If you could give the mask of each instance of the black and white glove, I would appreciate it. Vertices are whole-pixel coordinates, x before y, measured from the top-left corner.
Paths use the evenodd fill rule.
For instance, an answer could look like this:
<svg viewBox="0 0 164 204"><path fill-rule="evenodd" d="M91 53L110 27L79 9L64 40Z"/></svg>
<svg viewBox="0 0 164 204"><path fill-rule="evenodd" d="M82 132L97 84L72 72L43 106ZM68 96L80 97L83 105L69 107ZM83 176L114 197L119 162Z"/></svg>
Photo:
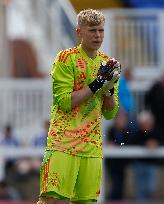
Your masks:
<svg viewBox="0 0 164 204"><path fill-rule="evenodd" d="M99 69L97 76L95 80L89 84L89 87L93 93L95 93L105 85L106 86L108 90L113 88L114 87L114 83L119 79L120 71L121 73L121 66L119 62L113 58L106 62L102 62L102 63Z"/></svg>
<svg viewBox="0 0 164 204"><path fill-rule="evenodd" d="M121 72L121 65L118 61L113 58L109 60L113 65L114 63L113 68L114 70L113 75L110 81L107 81L105 84L104 82L103 91L104 95L108 96L112 96L114 93L114 84L119 80Z"/></svg>

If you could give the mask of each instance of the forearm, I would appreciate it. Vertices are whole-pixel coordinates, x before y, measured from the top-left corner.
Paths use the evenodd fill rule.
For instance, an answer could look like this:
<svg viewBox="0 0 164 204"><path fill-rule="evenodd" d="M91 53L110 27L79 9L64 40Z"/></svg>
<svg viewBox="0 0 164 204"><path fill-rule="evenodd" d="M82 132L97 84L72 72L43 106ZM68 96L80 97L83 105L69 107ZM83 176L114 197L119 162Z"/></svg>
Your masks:
<svg viewBox="0 0 164 204"><path fill-rule="evenodd" d="M78 106L84 101L93 95L93 94L90 88L88 86L86 87L81 89L77 91L72 92L71 95L71 107L74 108L77 106Z"/></svg>
<svg viewBox="0 0 164 204"><path fill-rule="evenodd" d="M114 109L114 108L116 105L116 101L114 95L110 96L104 96L103 107L105 110L109 110L109 111Z"/></svg>

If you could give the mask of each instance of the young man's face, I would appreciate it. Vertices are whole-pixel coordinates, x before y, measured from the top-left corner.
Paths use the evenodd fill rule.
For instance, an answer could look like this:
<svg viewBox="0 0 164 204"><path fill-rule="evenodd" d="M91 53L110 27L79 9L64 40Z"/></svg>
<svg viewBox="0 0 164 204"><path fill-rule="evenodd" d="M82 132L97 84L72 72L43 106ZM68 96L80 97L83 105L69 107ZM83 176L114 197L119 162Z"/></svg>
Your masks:
<svg viewBox="0 0 164 204"><path fill-rule="evenodd" d="M78 28L77 27L77 32L78 36L80 39L80 41L83 47L89 51L95 51L99 49L103 41L104 35L104 23L101 23L101 24L93 26L89 26L89 25L82 26Z"/></svg>

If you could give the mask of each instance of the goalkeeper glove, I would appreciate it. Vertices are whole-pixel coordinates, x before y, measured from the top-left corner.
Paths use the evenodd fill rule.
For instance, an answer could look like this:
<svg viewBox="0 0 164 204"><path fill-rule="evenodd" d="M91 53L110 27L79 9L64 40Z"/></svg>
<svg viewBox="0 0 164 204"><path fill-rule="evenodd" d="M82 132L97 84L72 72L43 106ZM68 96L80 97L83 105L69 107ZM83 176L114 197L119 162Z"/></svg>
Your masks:
<svg viewBox="0 0 164 204"><path fill-rule="evenodd" d="M89 84L89 87L93 93L96 93L99 89L103 87L104 84L108 84L106 86L108 85L108 90L113 88L114 86L115 81L117 81L119 77L120 67L120 63L116 60L113 58L106 62L102 62L102 63L99 69L97 76L95 80Z"/></svg>
<svg viewBox="0 0 164 204"><path fill-rule="evenodd" d="M104 95L108 96L112 96L114 93L114 84L119 80L121 72L121 66L119 62L113 58L109 61L111 61L115 62L113 67L115 68L114 71L113 75L111 80L106 82L104 85L103 89Z"/></svg>

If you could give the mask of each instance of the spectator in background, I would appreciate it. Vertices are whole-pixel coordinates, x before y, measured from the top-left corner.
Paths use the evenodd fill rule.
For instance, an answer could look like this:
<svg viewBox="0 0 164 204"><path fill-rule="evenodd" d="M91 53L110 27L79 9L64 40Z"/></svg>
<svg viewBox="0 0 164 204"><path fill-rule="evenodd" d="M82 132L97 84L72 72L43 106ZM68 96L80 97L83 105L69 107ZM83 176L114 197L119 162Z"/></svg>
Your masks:
<svg viewBox="0 0 164 204"><path fill-rule="evenodd" d="M50 123L48 122L50 121L46 120L44 122L43 129L35 138L33 144L36 147L41 147L45 148L46 147L47 139L49 128ZM41 163L43 159L43 157L36 157L32 159L32 162L33 160L32 165L33 163L32 168L35 172L39 172Z"/></svg>
<svg viewBox="0 0 164 204"><path fill-rule="evenodd" d="M125 182L125 173L127 164L127 160L125 159L118 158L116 159L107 159L105 160L107 171L106 171L108 175L107 174L107 178L109 174L109 182L108 180L110 191L110 195L107 195L107 198L108 196L110 200L120 200L124 198L124 193L125 185L124 180ZM120 111L115 119L112 127L110 127L109 133L107 138L108 144L114 146L126 145L129 143L128 126L128 122L127 117L124 111Z"/></svg>
<svg viewBox="0 0 164 204"><path fill-rule="evenodd" d="M130 67L128 67L124 69L122 74L121 75L119 83L118 93L119 99L120 107L123 111L129 115L132 113L133 113L135 105L135 101L131 90L129 86L129 82L133 79L132 68Z"/></svg>
<svg viewBox="0 0 164 204"><path fill-rule="evenodd" d="M17 147L19 144L19 143L14 134L13 135L13 130L11 125L9 124L7 124L4 129L4 133L3 133L1 138L0 139L0 145L9 146Z"/></svg>
<svg viewBox="0 0 164 204"><path fill-rule="evenodd" d="M20 200L20 196L19 194L15 189L15 188L10 187L5 180L1 181L0 182L0 200Z"/></svg>
<svg viewBox="0 0 164 204"><path fill-rule="evenodd" d="M49 122L47 119L44 123L44 128L42 132L37 135L34 141L34 146L37 147L44 147L45 149L46 146L48 133L49 127Z"/></svg>
<svg viewBox="0 0 164 204"><path fill-rule="evenodd" d="M155 119L155 123L156 127L160 129L162 135L161 136L161 141L164 146L164 119L163 115L164 111L164 72L159 79L159 80L154 83L154 84L146 94L145 99L145 103L147 108L151 110Z"/></svg>
<svg viewBox="0 0 164 204"><path fill-rule="evenodd" d="M15 148L19 146L19 143L15 136L13 132L13 129L11 125L9 124L7 124L4 129L4 131L0 139L0 146L11 147L15 147ZM9 158L7 158L5 166L5 168L6 174L8 171L9 169L10 171L13 167L15 163L15 158L11 157Z"/></svg>
<svg viewBox="0 0 164 204"><path fill-rule="evenodd" d="M147 200L152 198L153 194L154 193L155 193L157 189L158 171L157 161L154 159L149 158L147 159L137 159L134 164L135 183L136 197L137 200ZM138 119L138 123L139 127L136 133L134 144L137 145L142 146L146 148L152 149L152 150L160 146L160 134L158 130L155 127L154 119L152 114L148 111L144 111L139 114Z"/></svg>
<svg viewBox="0 0 164 204"><path fill-rule="evenodd" d="M5 181L1 181L0 184L0 200L12 200L12 196L10 195L8 191L6 182Z"/></svg>

